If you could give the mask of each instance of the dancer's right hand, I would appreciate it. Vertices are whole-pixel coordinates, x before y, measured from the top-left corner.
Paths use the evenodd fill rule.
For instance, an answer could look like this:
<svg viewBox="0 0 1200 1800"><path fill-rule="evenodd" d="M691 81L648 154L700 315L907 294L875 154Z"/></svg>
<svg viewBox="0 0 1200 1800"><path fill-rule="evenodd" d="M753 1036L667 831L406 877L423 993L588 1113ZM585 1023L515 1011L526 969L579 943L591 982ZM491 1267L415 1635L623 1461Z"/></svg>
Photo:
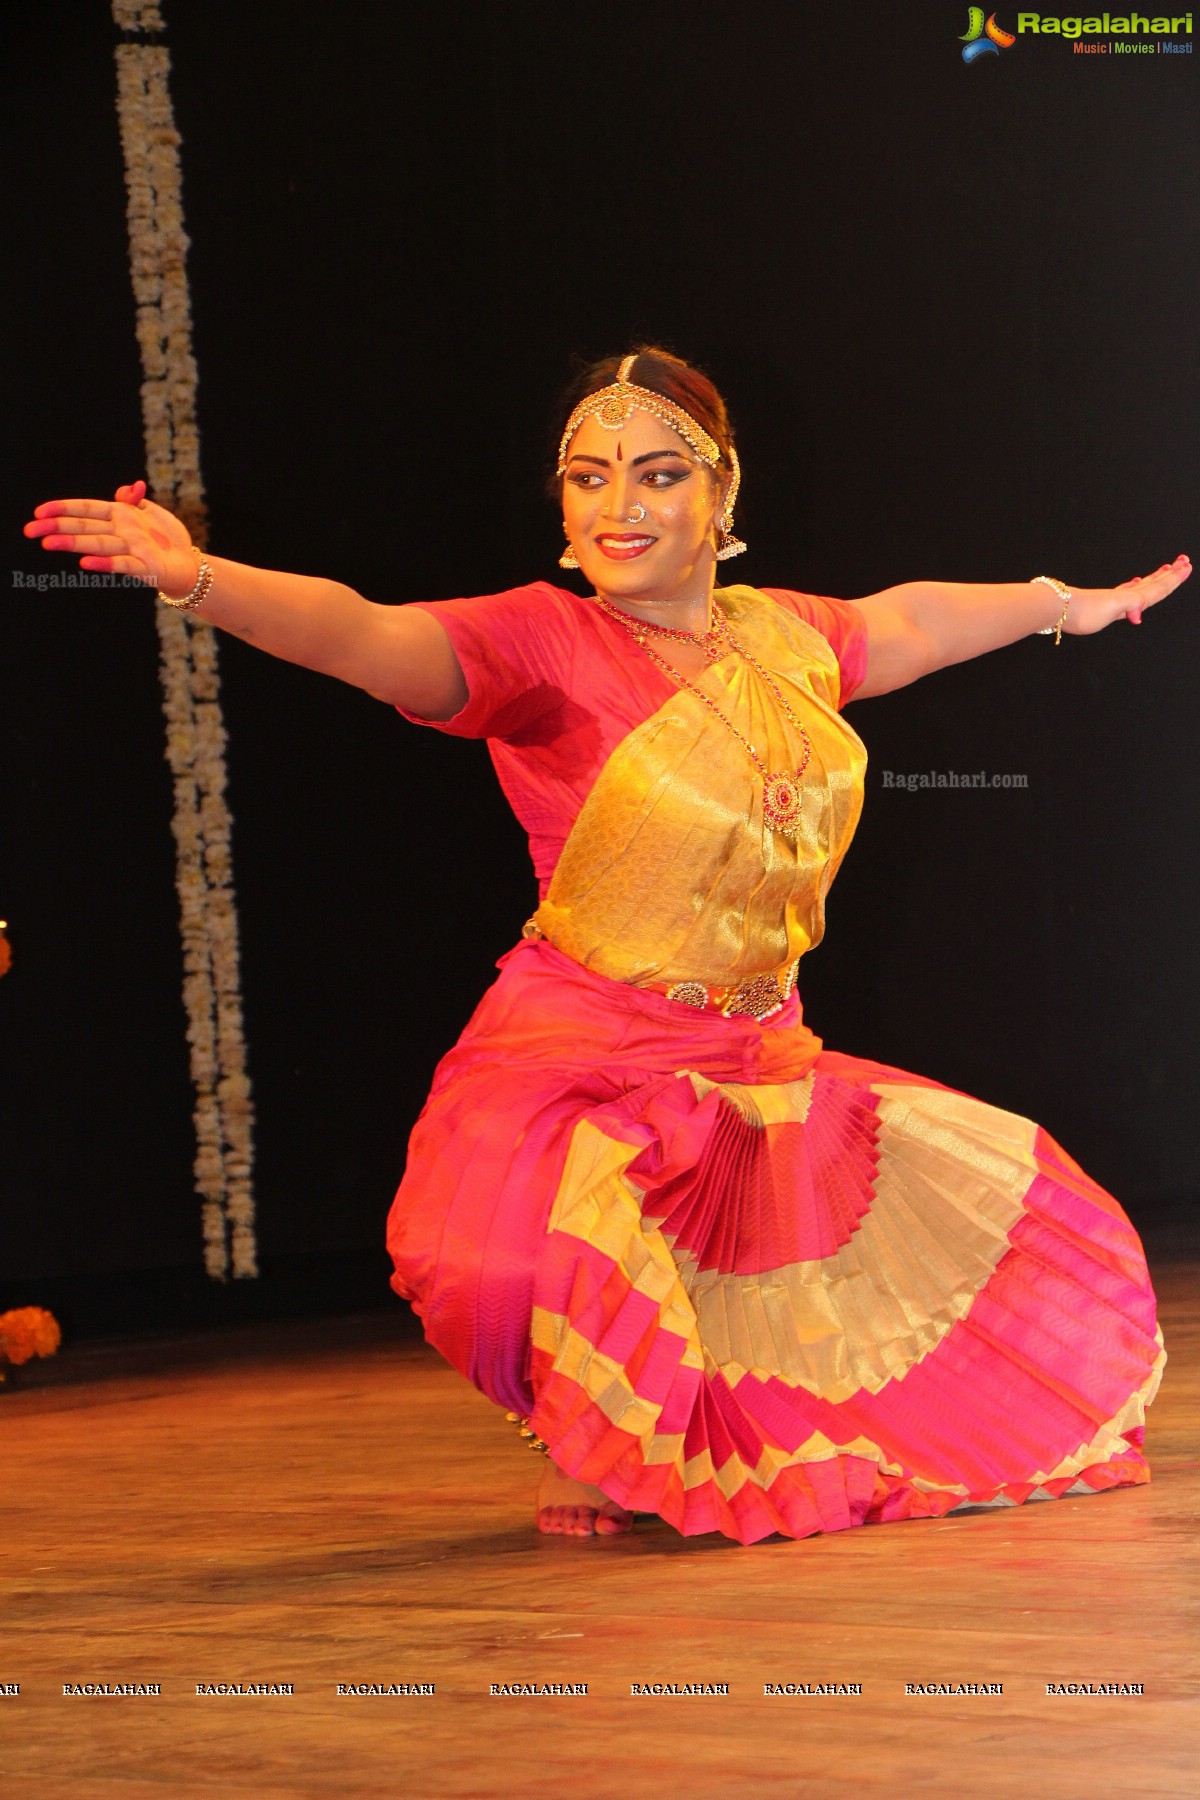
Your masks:
<svg viewBox="0 0 1200 1800"><path fill-rule="evenodd" d="M87 499L54 500L40 504L23 530L26 537L41 540L44 550L78 553L82 570L129 575L176 598L190 592L196 581L197 565L187 528L170 512L145 498L146 483L141 480L118 488L112 502Z"/></svg>

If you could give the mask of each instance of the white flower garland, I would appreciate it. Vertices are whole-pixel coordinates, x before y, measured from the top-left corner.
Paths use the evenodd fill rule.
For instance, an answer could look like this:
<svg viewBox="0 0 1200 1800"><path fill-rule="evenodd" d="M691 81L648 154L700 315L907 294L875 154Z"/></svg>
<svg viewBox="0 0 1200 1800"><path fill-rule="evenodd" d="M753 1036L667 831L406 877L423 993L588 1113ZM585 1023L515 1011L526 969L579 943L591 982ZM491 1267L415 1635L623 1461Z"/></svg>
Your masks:
<svg viewBox="0 0 1200 1800"><path fill-rule="evenodd" d="M191 615L159 606L156 610L167 739L166 754L175 781L173 817L196 1140L194 1179L202 1202L206 1271L217 1280L258 1275L253 1188L253 1105L246 1065L225 761L215 633ZM206 542L206 515L195 410L196 368L192 350L178 146L168 83L170 64L166 47L126 42L116 48L119 123L126 175L130 260L143 374L141 390L148 485L152 497L178 514L199 546ZM126 32L161 32L165 26L156 0L112 0L113 20Z"/></svg>

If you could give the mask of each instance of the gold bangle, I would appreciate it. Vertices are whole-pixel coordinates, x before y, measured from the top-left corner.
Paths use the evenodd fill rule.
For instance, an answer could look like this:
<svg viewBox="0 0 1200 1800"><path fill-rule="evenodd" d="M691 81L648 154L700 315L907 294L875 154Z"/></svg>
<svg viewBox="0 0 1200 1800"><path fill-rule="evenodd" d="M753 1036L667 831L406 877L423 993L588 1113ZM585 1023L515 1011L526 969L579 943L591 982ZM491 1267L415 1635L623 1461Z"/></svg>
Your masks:
<svg viewBox="0 0 1200 1800"><path fill-rule="evenodd" d="M203 557L202 553L197 546L191 545L192 553L196 556L198 566L197 579L193 587L186 595L177 598L169 596L160 589L156 591L158 599L170 608L178 610L195 610L202 602L211 586L214 576L211 566Z"/></svg>
<svg viewBox="0 0 1200 1800"><path fill-rule="evenodd" d="M1049 586L1064 603L1061 615L1055 624L1037 630L1038 635L1054 635L1056 646L1060 644L1063 627L1072 597L1072 592L1060 581L1046 575L1040 575L1031 579L1031 585L1040 583Z"/></svg>

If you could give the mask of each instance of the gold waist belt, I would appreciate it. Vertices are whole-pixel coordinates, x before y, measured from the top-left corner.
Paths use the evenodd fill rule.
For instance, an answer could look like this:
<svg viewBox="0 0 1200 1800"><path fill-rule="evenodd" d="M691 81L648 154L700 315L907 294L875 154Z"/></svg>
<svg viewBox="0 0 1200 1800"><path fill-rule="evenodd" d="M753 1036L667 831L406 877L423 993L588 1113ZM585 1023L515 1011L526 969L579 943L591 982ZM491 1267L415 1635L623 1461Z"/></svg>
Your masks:
<svg viewBox="0 0 1200 1800"><path fill-rule="evenodd" d="M762 1021L782 1010L795 985L798 963L793 962L780 970L763 973L746 979L733 987L709 987L698 981L683 981L653 991L663 992L668 999L699 1009L715 1011L724 1016L747 1016Z"/></svg>
<svg viewBox="0 0 1200 1800"><path fill-rule="evenodd" d="M798 967L798 959L775 971L769 971L746 978L732 986L710 987L697 980L683 980L667 986L639 984L643 991L661 993L668 999L696 1009L712 1011L726 1017L743 1016L764 1020L780 1011L790 996L795 985ZM530 918L522 929L523 937L545 940L545 934L534 918Z"/></svg>

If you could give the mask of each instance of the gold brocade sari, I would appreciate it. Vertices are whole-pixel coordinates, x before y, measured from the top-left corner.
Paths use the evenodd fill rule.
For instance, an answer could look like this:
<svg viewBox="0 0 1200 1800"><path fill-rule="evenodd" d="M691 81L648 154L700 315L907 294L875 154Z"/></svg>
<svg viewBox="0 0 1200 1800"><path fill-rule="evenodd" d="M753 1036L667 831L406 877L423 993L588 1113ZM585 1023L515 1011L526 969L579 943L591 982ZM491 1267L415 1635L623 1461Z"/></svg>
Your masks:
<svg viewBox="0 0 1200 1800"><path fill-rule="evenodd" d="M788 966L821 940L825 897L851 841L861 811L866 749L838 711L838 668L833 652L819 632L751 588L722 590L718 600L737 637L770 671L811 738L812 752L803 775L801 815L795 836L785 836L762 819L762 778L736 737L695 694L682 689L618 745L606 763L574 823L535 921L544 937L582 966L632 986L665 986L685 980L723 986ZM693 682L749 740L771 773L795 770L804 758L804 743L759 674L732 648Z"/></svg>
<svg viewBox="0 0 1200 1800"><path fill-rule="evenodd" d="M516 947L435 1079L388 1224L396 1290L414 1302L430 1342L485 1393L528 1419L560 1467L635 1511L654 1511L684 1533L720 1531L742 1543L1147 1482L1142 1430L1166 1360L1142 1247L1124 1211L1038 1125L899 1069L822 1050L780 974L823 936L825 897L859 820L866 752L839 712L839 664L826 638L769 596L740 586L717 596L738 640L769 672L812 741L794 838L764 823L762 776L714 706L752 743L771 775L798 769L805 747L764 678L733 650L672 695L616 744L573 820L529 940ZM782 1003L764 1011L712 997L759 982ZM677 984L702 988L700 1001L666 992Z"/></svg>

